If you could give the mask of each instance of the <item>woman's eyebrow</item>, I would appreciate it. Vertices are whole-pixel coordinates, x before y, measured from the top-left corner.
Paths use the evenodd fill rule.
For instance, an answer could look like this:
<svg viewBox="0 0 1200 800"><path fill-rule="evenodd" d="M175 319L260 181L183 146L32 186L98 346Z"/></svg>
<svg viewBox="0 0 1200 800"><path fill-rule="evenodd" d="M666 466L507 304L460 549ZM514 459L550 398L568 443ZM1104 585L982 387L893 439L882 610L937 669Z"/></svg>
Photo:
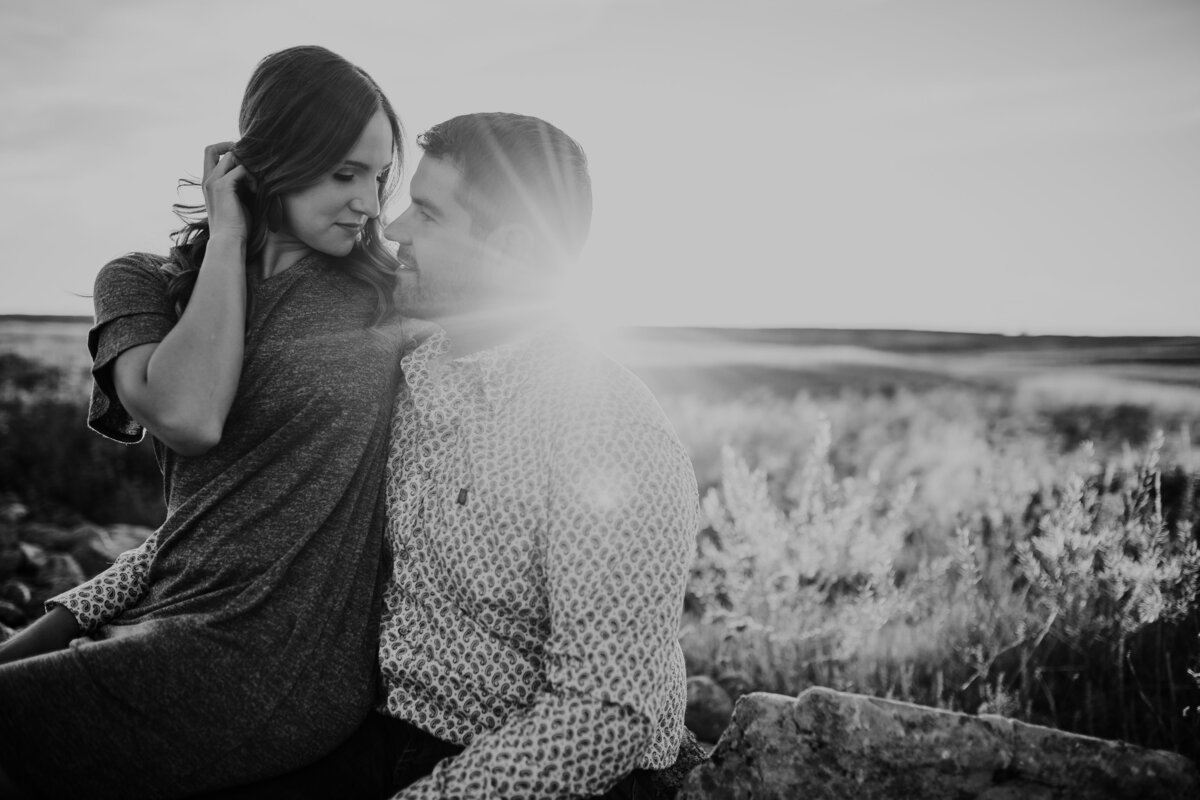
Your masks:
<svg viewBox="0 0 1200 800"><path fill-rule="evenodd" d="M372 167L366 163L355 160L348 160L342 162L346 165L368 172L372 171ZM379 171L385 171L391 166L390 163L381 167Z"/></svg>

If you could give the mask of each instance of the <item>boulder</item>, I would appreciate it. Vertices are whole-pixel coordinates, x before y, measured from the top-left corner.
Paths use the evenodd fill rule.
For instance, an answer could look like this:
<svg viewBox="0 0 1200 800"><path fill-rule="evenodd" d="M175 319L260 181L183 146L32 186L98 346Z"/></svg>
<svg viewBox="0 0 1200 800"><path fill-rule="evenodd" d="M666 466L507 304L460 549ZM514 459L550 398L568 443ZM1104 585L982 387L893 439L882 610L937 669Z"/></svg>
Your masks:
<svg viewBox="0 0 1200 800"><path fill-rule="evenodd" d="M36 574L42 570L48 562L48 555L45 549L38 545L25 542L19 542L19 548L21 555L21 561L18 567L18 572L27 575Z"/></svg>
<svg viewBox="0 0 1200 800"><path fill-rule="evenodd" d="M754 685L748 674L740 670L728 670L717 676L716 681L726 692L734 703L744 695L754 691Z"/></svg>
<svg viewBox="0 0 1200 800"><path fill-rule="evenodd" d="M40 522L27 522L19 527L19 538L24 542L36 545L44 550L59 551L70 550L76 543L79 537L75 530Z"/></svg>
<svg viewBox="0 0 1200 800"><path fill-rule="evenodd" d="M749 693L737 703L732 720L708 761L689 774L679 798L683 800L804 798L808 800L892 800L909 797L936 800L1173 800L1200 796L1200 777L1195 764L1181 755L1063 732L990 715L975 716L812 687L796 698L763 693Z"/></svg>
<svg viewBox="0 0 1200 800"><path fill-rule="evenodd" d="M28 617L24 609L9 601L0 599L0 625L4 625L13 628L18 628L24 626L28 621Z"/></svg>
<svg viewBox="0 0 1200 800"><path fill-rule="evenodd" d="M115 558L111 552L111 548L101 542L93 540L82 540L69 552L79 565L85 577L93 577L111 566Z"/></svg>
<svg viewBox="0 0 1200 800"><path fill-rule="evenodd" d="M51 553L46 556L46 563L31 581L31 598L27 609L31 618L39 616L43 613L43 604L47 600L82 583L85 578L79 565L71 555L63 553Z"/></svg>
<svg viewBox="0 0 1200 800"><path fill-rule="evenodd" d="M125 551L137 548L153 533L153 529L148 527L128 524L114 524L107 527L108 541L104 544L113 559Z"/></svg>
<svg viewBox="0 0 1200 800"><path fill-rule="evenodd" d="M5 600L19 607L23 607L29 604L31 600L31 591L28 585L22 581L15 578L9 578L0 584L0 599Z"/></svg>
<svg viewBox="0 0 1200 800"><path fill-rule="evenodd" d="M718 740L727 725L734 708L733 701L722 687L710 677L701 675L688 678L687 685L687 704L685 716L685 726L702 742L712 743Z"/></svg>
<svg viewBox="0 0 1200 800"><path fill-rule="evenodd" d="M0 517L0 579L4 579L14 573L22 559L22 555L18 535L18 526L13 522Z"/></svg>

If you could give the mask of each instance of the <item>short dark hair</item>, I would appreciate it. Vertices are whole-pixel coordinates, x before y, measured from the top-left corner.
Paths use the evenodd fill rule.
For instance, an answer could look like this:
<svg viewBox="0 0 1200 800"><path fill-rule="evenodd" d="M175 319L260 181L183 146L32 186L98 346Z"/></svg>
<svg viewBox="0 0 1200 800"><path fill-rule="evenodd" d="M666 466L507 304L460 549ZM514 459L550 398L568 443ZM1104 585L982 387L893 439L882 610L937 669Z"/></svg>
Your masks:
<svg viewBox="0 0 1200 800"><path fill-rule="evenodd" d="M528 224L552 249L569 258L578 256L589 234L592 211L592 193L586 153L576 140L543 119L511 113L493 112L461 115L434 126L419 136L417 142L427 156L449 160L463 173L467 196L461 199L477 229L485 233L508 221Z"/></svg>

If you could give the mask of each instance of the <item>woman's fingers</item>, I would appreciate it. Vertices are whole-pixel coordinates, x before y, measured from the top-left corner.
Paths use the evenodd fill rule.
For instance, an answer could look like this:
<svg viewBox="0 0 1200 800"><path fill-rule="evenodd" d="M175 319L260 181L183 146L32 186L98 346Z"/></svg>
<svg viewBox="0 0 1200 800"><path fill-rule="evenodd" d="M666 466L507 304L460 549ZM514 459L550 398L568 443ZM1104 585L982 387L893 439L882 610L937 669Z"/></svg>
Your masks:
<svg viewBox="0 0 1200 800"><path fill-rule="evenodd" d="M202 176L202 180L206 180L211 172L218 164L222 156L230 152L235 144L235 142L226 141L213 144L206 147L204 151L204 160Z"/></svg>
<svg viewBox="0 0 1200 800"><path fill-rule="evenodd" d="M203 186L208 187L213 186L217 181L227 177L236 166L239 166L235 156L231 152L227 152L219 158L217 162L208 173L203 182Z"/></svg>

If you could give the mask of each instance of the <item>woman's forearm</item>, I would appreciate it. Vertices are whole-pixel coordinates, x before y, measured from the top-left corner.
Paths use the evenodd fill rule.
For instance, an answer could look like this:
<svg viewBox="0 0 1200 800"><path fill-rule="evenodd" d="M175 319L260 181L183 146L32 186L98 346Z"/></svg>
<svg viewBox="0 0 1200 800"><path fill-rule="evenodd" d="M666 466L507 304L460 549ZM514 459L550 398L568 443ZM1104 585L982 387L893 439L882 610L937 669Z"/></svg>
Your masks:
<svg viewBox="0 0 1200 800"><path fill-rule="evenodd" d="M211 238L188 305L175 326L160 343L141 353L132 350L121 356L115 368L118 394L132 416L167 445L186 455L200 454L218 442L238 385L244 350L246 295L244 244L240 237Z"/></svg>

